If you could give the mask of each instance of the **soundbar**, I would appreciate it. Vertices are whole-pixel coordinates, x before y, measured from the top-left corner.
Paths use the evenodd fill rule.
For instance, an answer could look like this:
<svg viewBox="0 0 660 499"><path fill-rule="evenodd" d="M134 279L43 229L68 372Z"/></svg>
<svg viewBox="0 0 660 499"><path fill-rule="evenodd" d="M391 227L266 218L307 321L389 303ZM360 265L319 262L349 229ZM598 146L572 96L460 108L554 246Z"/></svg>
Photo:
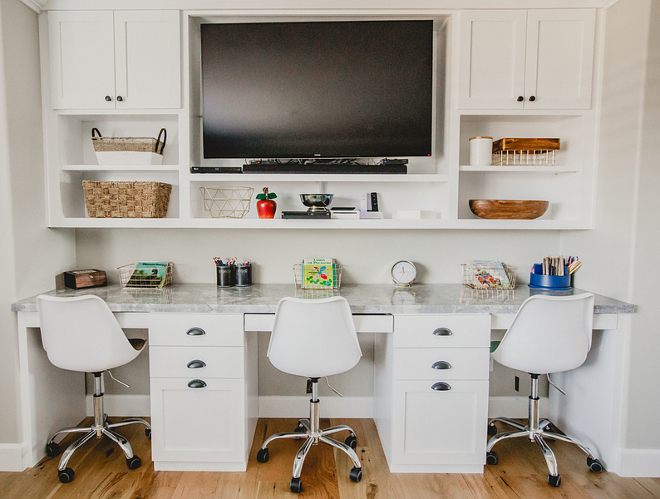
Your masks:
<svg viewBox="0 0 660 499"><path fill-rule="evenodd" d="M369 165L361 164L333 163L312 163L308 164L288 163L282 163L260 162L262 163L245 164L243 167L243 173L248 174L262 174L266 173L271 174L377 174L407 174L407 165L403 163L393 163Z"/></svg>

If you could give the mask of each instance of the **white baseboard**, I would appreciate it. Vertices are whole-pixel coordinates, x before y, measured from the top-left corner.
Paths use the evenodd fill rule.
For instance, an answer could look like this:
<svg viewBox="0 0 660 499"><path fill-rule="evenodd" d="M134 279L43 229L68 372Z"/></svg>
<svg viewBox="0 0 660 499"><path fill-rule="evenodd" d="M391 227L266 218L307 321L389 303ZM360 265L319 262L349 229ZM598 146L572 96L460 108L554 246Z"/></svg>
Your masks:
<svg viewBox="0 0 660 499"><path fill-rule="evenodd" d="M320 402L319 411L322 418L374 418L373 397L323 397ZM308 417L310 409L309 396L259 396L259 417L295 418Z"/></svg>
<svg viewBox="0 0 660 499"><path fill-rule="evenodd" d="M7 472L19 472L24 470L23 461L22 445L18 443L13 444L0 444L0 471Z"/></svg>
<svg viewBox="0 0 660 499"><path fill-rule="evenodd" d="M660 449L622 449L621 454L620 468L617 473L620 477L651 477L656 478L660 477Z"/></svg>
<svg viewBox="0 0 660 499"><path fill-rule="evenodd" d="M488 417L528 418L528 414L529 410L528 405L529 402L528 397L518 396L490 396L489 400ZM540 397L539 412L541 418L546 418L548 414L548 397Z"/></svg>
<svg viewBox="0 0 660 499"><path fill-rule="evenodd" d="M112 395L104 394L104 411L110 417L150 417L150 395ZM86 416L94 416L93 395L87 395L86 400Z"/></svg>

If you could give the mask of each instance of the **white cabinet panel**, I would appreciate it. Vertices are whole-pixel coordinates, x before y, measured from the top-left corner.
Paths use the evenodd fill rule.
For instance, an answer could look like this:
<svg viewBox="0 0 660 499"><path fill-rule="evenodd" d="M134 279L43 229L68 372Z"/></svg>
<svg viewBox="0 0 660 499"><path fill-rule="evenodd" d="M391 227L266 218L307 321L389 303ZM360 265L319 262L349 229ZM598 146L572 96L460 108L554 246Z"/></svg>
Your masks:
<svg viewBox="0 0 660 499"><path fill-rule="evenodd" d="M53 11L48 13L50 66L51 74L51 104L54 109L114 108L115 82L113 18L113 11L95 11L73 12Z"/></svg>
<svg viewBox="0 0 660 499"><path fill-rule="evenodd" d="M244 379L224 379L202 378L206 386L191 389L188 384L196 378L189 378L151 378L152 452L152 461L201 462L243 462L245 454L244 439L245 418Z"/></svg>
<svg viewBox="0 0 660 499"><path fill-rule="evenodd" d="M594 48L595 11L591 10L531 10L528 14L527 49L525 80L526 109L587 109L591 107L591 96ZM535 97L534 101L529 100L531 96Z"/></svg>
<svg viewBox="0 0 660 499"><path fill-rule="evenodd" d="M117 11L115 15L116 88L117 102L116 109L153 108L179 108L181 103L180 66L180 11Z"/></svg>
<svg viewBox="0 0 660 499"><path fill-rule="evenodd" d="M459 108L498 109L523 109L523 102L516 99L524 94L525 39L526 33L526 10L515 11L467 11L461 13L461 29L459 71L460 84L459 91Z"/></svg>
<svg viewBox="0 0 660 499"><path fill-rule="evenodd" d="M53 11L49 14L49 39L51 86L51 106L55 109L128 109L179 108L181 103L180 18L179 11Z"/></svg>
<svg viewBox="0 0 660 499"><path fill-rule="evenodd" d="M394 381L393 411L393 460L395 464L484 464L486 455L488 386L488 380L481 381L447 381L446 386L450 388L442 392L432 389L436 382L430 381Z"/></svg>

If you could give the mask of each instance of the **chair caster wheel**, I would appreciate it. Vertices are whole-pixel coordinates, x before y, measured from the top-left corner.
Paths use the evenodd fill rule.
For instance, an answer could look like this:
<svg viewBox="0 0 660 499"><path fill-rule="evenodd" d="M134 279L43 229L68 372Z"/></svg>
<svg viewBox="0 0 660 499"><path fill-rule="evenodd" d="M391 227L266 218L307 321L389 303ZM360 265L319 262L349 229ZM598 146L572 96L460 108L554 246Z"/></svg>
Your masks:
<svg viewBox="0 0 660 499"><path fill-rule="evenodd" d="M295 493L299 493L303 490L302 487L301 479L299 478L295 478L295 477L291 479L290 486L290 491Z"/></svg>
<svg viewBox="0 0 660 499"><path fill-rule="evenodd" d="M589 456L587 459L587 463L589 467L591 472L596 473L600 473L604 470L602 463L597 459L591 459Z"/></svg>
<svg viewBox="0 0 660 499"><path fill-rule="evenodd" d="M357 441L355 436L353 434L346 438L345 443L345 444L353 449L356 449L357 445Z"/></svg>
<svg viewBox="0 0 660 499"><path fill-rule="evenodd" d="M497 427L493 424L489 424L488 426L488 430L487 432L489 436L493 436L497 434Z"/></svg>
<svg viewBox="0 0 660 499"><path fill-rule="evenodd" d="M558 475L554 476L549 474L548 477L548 484L554 487L559 487L561 483L561 479L560 475Z"/></svg>
<svg viewBox="0 0 660 499"><path fill-rule="evenodd" d="M70 483L74 478L74 470L70 468L66 468L65 470L61 471L58 472L58 475L60 482L65 483Z"/></svg>
<svg viewBox="0 0 660 499"><path fill-rule="evenodd" d="M151 439L151 430L150 428L146 428L145 431L145 436L149 439Z"/></svg>
<svg viewBox="0 0 660 499"><path fill-rule="evenodd" d="M258 451L257 456L257 461L261 463L266 463L269 459L269 452L267 448L263 448Z"/></svg>
<svg viewBox="0 0 660 499"><path fill-rule="evenodd" d="M306 431L306 428L299 422L297 427L294 430L295 433L302 433Z"/></svg>
<svg viewBox="0 0 660 499"><path fill-rule="evenodd" d="M61 449L59 445L58 444L53 442L54 443L48 443L46 446L46 453L48 457L54 457L60 454L61 453Z"/></svg>
<svg viewBox="0 0 660 499"><path fill-rule="evenodd" d="M138 469L141 465L141 459L137 456L134 455L132 458L127 458L126 461L128 468L132 470Z"/></svg>
<svg viewBox="0 0 660 499"><path fill-rule="evenodd" d="M497 465L498 463L498 456L496 452L492 451L491 451L487 453L486 458L486 464L491 465Z"/></svg>
<svg viewBox="0 0 660 499"><path fill-rule="evenodd" d="M360 482L362 478L362 472L361 468L353 467L350 472L349 476L352 481L355 482Z"/></svg>

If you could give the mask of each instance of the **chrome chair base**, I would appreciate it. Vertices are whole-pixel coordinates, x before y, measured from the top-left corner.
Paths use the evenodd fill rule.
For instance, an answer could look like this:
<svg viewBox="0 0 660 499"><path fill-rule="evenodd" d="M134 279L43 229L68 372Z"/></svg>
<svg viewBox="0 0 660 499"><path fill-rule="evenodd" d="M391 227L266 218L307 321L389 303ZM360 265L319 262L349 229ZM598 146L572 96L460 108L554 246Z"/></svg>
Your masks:
<svg viewBox="0 0 660 499"><path fill-rule="evenodd" d="M290 438L305 440L296 455L293 465L292 479L290 485L291 492L302 492L300 477L305 459L312 445L316 445L320 442L330 445L346 453L354 464L350 474L351 481L358 482L362 479L361 463L354 449L356 445L356 438L355 433L348 425L338 425L324 429L319 429L319 418L317 390L317 379L312 378L312 398L310 402L310 418L299 420L297 431L276 433L267 438L262 445L257 455L257 461L267 463L269 456L267 445L274 440ZM349 431L350 435L344 443L327 436L342 431Z"/></svg>
<svg viewBox="0 0 660 499"><path fill-rule="evenodd" d="M58 466L58 474L61 482L67 483L73 480L74 472L67 465L74 452L93 437L101 438L108 437L120 447L125 454L127 465L130 469L138 469L141 465L141 459L133 454L132 448L127 439L111 429L132 424L142 424L146 426L145 433L147 437L151 437L151 428L148 422L140 418L129 418L113 423L109 422L103 408L103 394L101 388L101 373L94 373L95 379L94 408L94 424L87 427L69 427L61 429L54 433L47 443L46 452L49 457L56 457L61 451L60 447L55 441L58 436L70 433L83 433L83 435L64 450Z"/></svg>
<svg viewBox="0 0 660 499"><path fill-rule="evenodd" d="M489 439L487 446L486 464L497 464L498 460L497 454L491 450L501 440L523 437L527 437L531 442L535 442L543 454L549 472L548 477L549 484L556 487L560 485L561 480L555 455L546 442L543 437L558 440L577 445L587 456L587 464L592 472L600 473L603 469L602 464L586 445L574 438L545 429L552 423L548 419L539 419L538 375L532 374L532 393L529 398L529 410L528 425L523 425L508 418L498 417L491 419L489 423L489 434L493 434L490 429L495 428L494 423L500 422L512 427L517 431L497 433Z"/></svg>

